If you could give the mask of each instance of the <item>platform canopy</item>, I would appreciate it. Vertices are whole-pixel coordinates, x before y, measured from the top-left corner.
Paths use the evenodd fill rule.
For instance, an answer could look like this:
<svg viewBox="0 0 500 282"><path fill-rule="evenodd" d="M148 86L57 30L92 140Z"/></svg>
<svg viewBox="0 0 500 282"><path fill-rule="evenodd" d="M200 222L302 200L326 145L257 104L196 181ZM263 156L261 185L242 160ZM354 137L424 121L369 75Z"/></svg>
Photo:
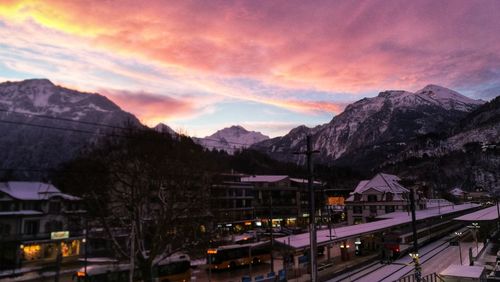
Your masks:
<svg viewBox="0 0 500 282"><path fill-rule="evenodd" d="M332 237L331 238L329 229L317 230L317 242L318 246L323 246L332 242L340 242L344 240L387 230L402 225L410 223L412 220L410 214L406 212L394 212L383 215L383 219L377 221L366 223L335 228L331 232ZM444 215L451 214L477 208L477 204L469 204L465 204L443 207L439 209L436 208L416 211L416 217L417 221L436 217L440 217ZM276 238L275 242L279 244L285 245L296 250L299 250L309 248L309 233L304 233L302 234L292 235L284 237Z"/></svg>
<svg viewBox="0 0 500 282"><path fill-rule="evenodd" d="M469 221L473 222L482 221L488 221L497 220L499 216L499 212L496 205L480 210L479 210L475 212L471 213L455 218L454 220L459 221Z"/></svg>

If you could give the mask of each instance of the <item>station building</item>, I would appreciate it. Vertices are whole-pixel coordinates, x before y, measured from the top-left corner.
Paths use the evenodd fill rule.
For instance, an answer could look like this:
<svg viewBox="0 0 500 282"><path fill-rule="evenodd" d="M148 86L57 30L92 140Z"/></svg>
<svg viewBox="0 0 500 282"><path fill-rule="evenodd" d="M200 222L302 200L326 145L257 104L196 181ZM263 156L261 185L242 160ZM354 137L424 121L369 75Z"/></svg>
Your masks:
<svg viewBox="0 0 500 282"><path fill-rule="evenodd" d="M399 183L400 178L394 175L379 173L369 180L360 181L354 190L345 201L348 225L365 223L377 220L378 216L394 212L409 211L409 189L404 187ZM422 210L426 208L427 200L416 192L415 196L416 210Z"/></svg>

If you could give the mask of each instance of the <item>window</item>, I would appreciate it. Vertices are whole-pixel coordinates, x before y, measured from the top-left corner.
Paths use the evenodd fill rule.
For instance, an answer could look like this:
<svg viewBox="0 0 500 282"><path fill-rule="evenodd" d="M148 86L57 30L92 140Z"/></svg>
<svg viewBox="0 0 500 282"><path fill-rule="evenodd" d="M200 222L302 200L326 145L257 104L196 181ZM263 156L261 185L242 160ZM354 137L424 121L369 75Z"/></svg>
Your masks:
<svg viewBox="0 0 500 282"><path fill-rule="evenodd" d="M371 213L377 213L377 206L370 206L370 208L369 208Z"/></svg>
<svg viewBox="0 0 500 282"><path fill-rule="evenodd" d="M389 192L389 193L386 194L386 201L393 201L393 194Z"/></svg>
<svg viewBox="0 0 500 282"><path fill-rule="evenodd" d="M367 198L368 202L376 202L377 200L377 195L368 195Z"/></svg>
<svg viewBox="0 0 500 282"><path fill-rule="evenodd" d="M249 197L253 197L254 195L253 190L251 189L245 189L245 196Z"/></svg>
<svg viewBox="0 0 500 282"><path fill-rule="evenodd" d="M353 213L357 214L361 214L362 212L362 207L360 206L353 206Z"/></svg>
<svg viewBox="0 0 500 282"><path fill-rule="evenodd" d="M11 226L8 224L0 223L0 235L8 235L10 234Z"/></svg>
<svg viewBox="0 0 500 282"><path fill-rule="evenodd" d="M354 201L361 201L361 194L356 193L355 195L354 193Z"/></svg>
<svg viewBox="0 0 500 282"><path fill-rule="evenodd" d="M59 221L52 220L52 221L47 222L45 225L45 232L48 233L58 231L62 231L63 229L63 223Z"/></svg>
<svg viewBox="0 0 500 282"><path fill-rule="evenodd" d="M10 211L11 209L11 202L9 201L10 202L4 201L0 201L0 211Z"/></svg>
<svg viewBox="0 0 500 282"><path fill-rule="evenodd" d="M386 213L390 213L395 211L395 206L391 205L385 207L385 211Z"/></svg>
<svg viewBox="0 0 500 282"><path fill-rule="evenodd" d="M49 205L49 213L54 214L56 214L60 212L61 208L61 203L59 202L50 202Z"/></svg>
<svg viewBox="0 0 500 282"><path fill-rule="evenodd" d="M39 221L37 220L28 220L24 222L24 234L31 234L33 235L38 233L39 231Z"/></svg>
<svg viewBox="0 0 500 282"><path fill-rule="evenodd" d="M240 208L244 207L243 202L243 200L239 199L237 201L236 199L236 204L235 208Z"/></svg>

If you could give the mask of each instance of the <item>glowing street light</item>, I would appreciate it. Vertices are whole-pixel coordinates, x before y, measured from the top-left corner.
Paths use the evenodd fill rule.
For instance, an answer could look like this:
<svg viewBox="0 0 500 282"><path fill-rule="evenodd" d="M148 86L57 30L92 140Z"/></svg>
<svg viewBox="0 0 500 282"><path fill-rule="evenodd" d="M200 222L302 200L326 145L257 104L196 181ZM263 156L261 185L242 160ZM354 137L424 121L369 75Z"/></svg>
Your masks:
<svg viewBox="0 0 500 282"><path fill-rule="evenodd" d="M410 253L409 255L412 259L415 265L415 280L417 281L421 281L421 272L422 270L419 261L419 254L417 253Z"/></svg>
<svg viewBox="0 0 500 282"><path fill-rule="evenodd" d="M473 232L476 244L476 257L478 253L478 241L477 232L480 227L478 223L474 222L473 221L472 225L466 227L468 228L472 230L473 230Z"/></svg>

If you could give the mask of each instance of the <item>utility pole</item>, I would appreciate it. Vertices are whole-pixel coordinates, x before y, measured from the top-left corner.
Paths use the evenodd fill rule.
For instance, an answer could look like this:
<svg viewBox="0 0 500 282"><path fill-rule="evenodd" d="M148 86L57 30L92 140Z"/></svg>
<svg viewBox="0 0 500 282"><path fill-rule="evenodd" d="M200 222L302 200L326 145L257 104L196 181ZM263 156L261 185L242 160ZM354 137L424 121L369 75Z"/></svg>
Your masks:
<svg viewBox="0 0 500 282"><path fill-rule="evenodd" d="M418 282L422 281L421 280L421 267L419 262L418 245L418 238L417 234L416 221L415 202L414 189L410 189L410 206L412 218L412 222L413 242L413 250L411 254L410 252L410 256L413 260L415 267L415 280Z"/></svg>
<svg viewBox="0 0 500 282"><path fill-rule="evenodd" d="M131 236L130 241L131 239L130 245L131 243L130 258L129 277L129 282L133 282L134 273L135 263L135 222L133 222L132 225Z"/></svg>
<svg viewBox="0 0 500 282"><path fill-rule="evenodd" d="M88 246L89 242L88 241L89 225L88 220L89 222L89 218L88 214L86 214L85 221L85 231L84 244L85 242L84 249L85 254L84 259L84 269L85 277L84 281L87 281L87 274L88 256Z"/></svg>
<svg viewBox="0 0 500 282"><path fill-rule="evenodd" d="M271 272L274 272L274 257L273 253L274 249L274 245L273 226L273 203L272 190L269 190L270 200L270 223L271 229L270 227L271 249L270 257L271 261Z"/></svg>
<svg viewBox="0 0 500 282"><path fill-rule="evenodd" d="M500 232L500 209L499 205L498 194L497 189L495 192L496 196L495 194L497 213L497 237L499 236Z"/></svg>
<svg viewBox="0 0 500 282"><path fill-rule="evenodd" d="M313 186L313 168L312 155L315 153L319 153L319 151L312 151L312 139L311 135L307 135L306 139L307 143L307 150L304 152L299 152L295 154L304 154L307 156L308 174L308 189L310 193L310 197L309 201L310 211L309 210L310 216L310 260L311 278L311 282L317 282L317 240L316 235L315 212L315 192Z"/></svg>

